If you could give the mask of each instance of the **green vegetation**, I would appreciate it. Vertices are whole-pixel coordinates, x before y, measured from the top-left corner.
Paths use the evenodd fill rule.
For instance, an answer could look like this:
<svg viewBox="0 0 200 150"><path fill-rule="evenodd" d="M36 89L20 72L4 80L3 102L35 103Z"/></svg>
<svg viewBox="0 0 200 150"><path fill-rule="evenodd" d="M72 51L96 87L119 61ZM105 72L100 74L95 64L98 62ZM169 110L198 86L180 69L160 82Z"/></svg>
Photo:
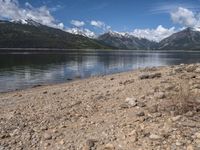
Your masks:
<svg viewBox="0 0 200 150"><path fill-rule="evenodd" d="M5 21L0 21L0 48L52 48L73 49L108 49L109 47L101 44L97 41L80 35L74 35L63 31L58 29L53 28L38 24L38 26L31 25L18 23L14 23Z"/></svg>

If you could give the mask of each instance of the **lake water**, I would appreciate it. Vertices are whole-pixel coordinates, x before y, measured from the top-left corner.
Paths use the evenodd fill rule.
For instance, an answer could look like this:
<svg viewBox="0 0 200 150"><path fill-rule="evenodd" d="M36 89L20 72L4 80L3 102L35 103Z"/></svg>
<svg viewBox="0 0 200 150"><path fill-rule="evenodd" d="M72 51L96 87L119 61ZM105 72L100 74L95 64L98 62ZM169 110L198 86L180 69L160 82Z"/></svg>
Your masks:
<svg viewBox="0 0 200 150"><path fill-rule="evenodd" d="M93 76L110 74L115 73L133 70L139 68L149 67L156 66L162 66L173 65L183 63L195 63L200 62L200 52L188 52L182 51L176 52L172 51L168 52L162 51L150 51L146 52L142 51L103 51L97 50L91 51L75 51L56 53L27 53L19 54L15 53L11 54L0 54L0 92L10 91L18 89L22 89L39 85L65 82L79 78L84 78Z"/></svg>

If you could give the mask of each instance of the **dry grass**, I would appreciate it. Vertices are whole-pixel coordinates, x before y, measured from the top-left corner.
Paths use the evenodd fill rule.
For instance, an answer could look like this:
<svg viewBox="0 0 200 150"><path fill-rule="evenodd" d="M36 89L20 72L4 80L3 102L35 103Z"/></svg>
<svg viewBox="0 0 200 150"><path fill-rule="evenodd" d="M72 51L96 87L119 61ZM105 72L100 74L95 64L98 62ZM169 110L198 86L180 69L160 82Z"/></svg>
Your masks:
<svg viewBox="0 0 200 150"><path fill-rule="evenodd" d="M190 90L190 88L189 81L184 81L186 80L182 81L177 84L178 90L171 93L168 100L164 101L162 101L159 105L159 110L161 111L165 111L170 113L171 112L175 113L176 115L180 115L188 112L189 111L200 111L200 101L198 101L198 100L200 93L195 93Z"/></svg>
<svg viewBox="0 0 200 150"><path fill-rule="evenodd" d="M197 100L198 96L198 93L195 93L190 90L190 88L189 81L184 81L180 83L179 84L179 91L174 97L172 100L173 105L176 111L178 111L179 114L181 114L185 113L189 111L196 111L200 110L200 104Z"/></svg>

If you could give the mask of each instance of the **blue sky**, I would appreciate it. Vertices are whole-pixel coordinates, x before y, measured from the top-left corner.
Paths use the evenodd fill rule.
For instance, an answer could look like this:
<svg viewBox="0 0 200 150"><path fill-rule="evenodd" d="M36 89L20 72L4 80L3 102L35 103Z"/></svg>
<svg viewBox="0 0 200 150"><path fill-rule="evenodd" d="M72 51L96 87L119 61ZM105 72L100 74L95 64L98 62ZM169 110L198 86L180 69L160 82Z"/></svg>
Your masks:
<svg viewBox="0 0 200 150"><path fill-rule="evenodd" d="M14 20L17 19L16 12L9 13L5 11L9 9L17 10L18 9L22 11L22 13L24 9L28 15L30 11L32 11L29 16L33 18L35 17L38 22L37 17L41 15L38 13L46 13L45 16L49 15L50 20L44 21L44 15L42 22L48 25L53 26L53 24L60 24L61 27L65 29L77 28L86 29L93 32L98 33L102 33L111 30L121 32L131 32L136 29L157 29L159 25L166 29L170 29L173 27L177 30L182 27L193 26L199 18L200 2L199 0L33 0L0 0L0 18L10 18ZM21 19L25 16L25 19L27 19L27 15L24 15L20 12L18 17ZM178 13L173 16L172 11ZM91 26L91 21L97 21L95 22ZM195 21L190 18L194 17ZM178 10L179 8L183 8L182 10ZM38 14L34 17L33 14ZM45 7L41 10L39 9ZM77 24L79 20L79 24Z"/></svg>
<svg viewBox="0 0 200 150"><path fill-rule="evenodd" d="M85 22L89 22L91 20L98 20L102 21L111 26L115 30L121 31L126 30L131 30L134 28L154 28L161 24L166 27L169 27L177 25L172 22L169 14L166 9L169 7L168 9L175 7L179 7L180 6L185 8L198 9L198 4L200 8L200 2L197 0L165 0L42 0L44 1L38 0L19 0L20 4L23 5L28 2L35 7L39 7L45 5L51 9L55 8L57 10L52 13L58 21L63 22L65 25L70 26L70 20L80 20Z"/></svg>

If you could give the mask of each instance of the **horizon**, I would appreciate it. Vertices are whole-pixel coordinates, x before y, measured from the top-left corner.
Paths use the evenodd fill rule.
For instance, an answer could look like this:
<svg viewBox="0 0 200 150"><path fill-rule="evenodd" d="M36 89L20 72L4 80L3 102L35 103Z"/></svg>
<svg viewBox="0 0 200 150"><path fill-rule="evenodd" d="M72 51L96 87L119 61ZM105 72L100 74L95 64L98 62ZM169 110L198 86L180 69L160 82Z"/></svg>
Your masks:
<svg viewBox="0 0 200 150"><path fill-rule="evenodd" d="M37 0L31 3L30 0L0 0L0 19L5 20L24 20L31 19L44 25L52 27L61 29L68 32L73 33L82 32L89 37L95 37L101 34L105 33L109 31L120 32L125 32L140 38L145 38L149 40L157 41L157 42L187 27L196 27L200 25L199 16L200 16L198 4L200 4L200 1L193 2L185 1L187 0L181 1L179 0L175 2L171 0L167 2L163 0L160 1L154 0L150 2L146 2L142 0L139 2L132 2L125 0L126 2L122 1L114 2L113 0L107 1L103 0L100 2L88 0L79 0L75 2L71 0L50 1L46 0L42 1Z"/></svg>

